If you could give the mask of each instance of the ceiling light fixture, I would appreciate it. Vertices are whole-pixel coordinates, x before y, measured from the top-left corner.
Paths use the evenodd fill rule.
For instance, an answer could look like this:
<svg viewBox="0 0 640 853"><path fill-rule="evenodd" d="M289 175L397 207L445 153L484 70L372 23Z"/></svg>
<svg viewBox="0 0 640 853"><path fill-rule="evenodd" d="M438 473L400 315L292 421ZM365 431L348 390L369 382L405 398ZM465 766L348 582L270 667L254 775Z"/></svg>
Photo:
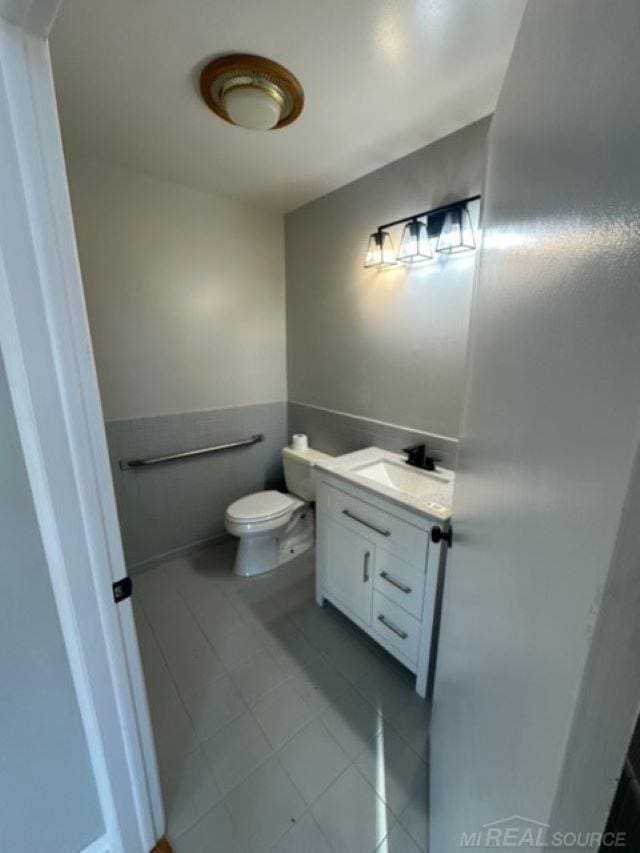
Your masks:
<svg viewBox="0 0 640 853"><path fill-rule="evenodd" d="M229 123L251 130L276 130L292 123L301 113L304 103L304 92L297 78L287 69L272 60L249 54L231 54L211 61L203 69L200 76L200 91L205 102L214 113Z"/></svg>
<svg viewBox="0 0 640 853"><path fill-rule="evenodd" d="M370 237L364 266L382 268L396 265L398 260L409 265L433 259L430 238L437 238L436 251L446 254L455 254L475 249L475 241L468 204L478 200L482 197L478 194L436 208L380 225ZM387 229L400 224L404 224L399 253L395 255L390 234Z"/></svg>

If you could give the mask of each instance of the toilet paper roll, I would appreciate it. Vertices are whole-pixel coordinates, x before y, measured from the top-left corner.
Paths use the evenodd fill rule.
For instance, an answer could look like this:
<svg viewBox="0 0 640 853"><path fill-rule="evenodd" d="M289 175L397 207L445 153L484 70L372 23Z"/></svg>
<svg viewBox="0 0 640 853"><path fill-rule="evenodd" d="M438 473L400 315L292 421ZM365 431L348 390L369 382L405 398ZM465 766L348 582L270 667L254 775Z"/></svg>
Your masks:
<svg viewBox="0 0 640 853"><path fill-rule="evenodd" d="M305 434L294 434L292 440L292 449L299 452L306 451L308 448L308 436Z"/></svg>

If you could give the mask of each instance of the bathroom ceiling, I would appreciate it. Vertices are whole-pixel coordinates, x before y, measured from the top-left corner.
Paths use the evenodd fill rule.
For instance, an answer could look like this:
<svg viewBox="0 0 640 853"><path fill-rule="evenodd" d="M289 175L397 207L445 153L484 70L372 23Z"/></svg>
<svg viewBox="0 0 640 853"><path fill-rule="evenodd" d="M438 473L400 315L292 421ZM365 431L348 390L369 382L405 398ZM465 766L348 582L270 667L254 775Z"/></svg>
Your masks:
<svg viewBox="0 0 640 853"><path fill-rule="evenodd" d="M526 0L258 0L64 0L51 39L53 65L66 150L89 154L144 172L269 209L288 211L493 112ZM265 55L289 67L302 83L306 97L304 112L294 124L276 131L254 132L234 127L216 117L203 103L198 92L198 73L207 59L234 51Z"/></svg>

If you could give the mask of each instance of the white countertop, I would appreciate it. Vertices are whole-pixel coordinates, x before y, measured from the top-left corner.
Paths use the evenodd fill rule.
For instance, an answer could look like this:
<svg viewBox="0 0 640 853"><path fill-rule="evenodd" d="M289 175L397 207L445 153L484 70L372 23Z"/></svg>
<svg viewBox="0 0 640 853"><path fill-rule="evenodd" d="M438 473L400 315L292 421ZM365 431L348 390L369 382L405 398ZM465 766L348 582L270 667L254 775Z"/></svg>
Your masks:
<svg viewBox="0 0 640 853"><path fill-rule="evenodd" d="M358 469L385 460L406 465L406 455L374 447L369 447L364 449L340 456L317 462L315 468L327 472L347 482L351 482L402 507L418 513L425 517L445 521L450 520L455 476L454 471L437 466L433 473L439 477L447 478L445 482L427 477L424 477L429 490L418 498L392 487L371 479L359 473ZM427 474L431 472L424 472L420 469L409 467L410 471Z"/></svg>

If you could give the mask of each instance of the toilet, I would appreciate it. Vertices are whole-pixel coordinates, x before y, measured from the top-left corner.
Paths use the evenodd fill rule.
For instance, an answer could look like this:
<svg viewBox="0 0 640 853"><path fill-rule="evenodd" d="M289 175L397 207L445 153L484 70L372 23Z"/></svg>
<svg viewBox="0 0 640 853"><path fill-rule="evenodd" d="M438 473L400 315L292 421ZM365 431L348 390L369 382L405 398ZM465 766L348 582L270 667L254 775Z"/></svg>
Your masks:
<svg viewBox="0 0 640 853"><path fill-rule="evenodd" d="M239 539L234 569L235 574L242 577L249 577L267 572L304 552L313 545L315 536L314 513L311 503L315 500L315 485L313 469L318 462L332 459L329 455L310 448L298 450L286 446L282 451L285 480L288 493L273 490L257 492L235 501L226 509L225 526L228 532Z"/></svg>

